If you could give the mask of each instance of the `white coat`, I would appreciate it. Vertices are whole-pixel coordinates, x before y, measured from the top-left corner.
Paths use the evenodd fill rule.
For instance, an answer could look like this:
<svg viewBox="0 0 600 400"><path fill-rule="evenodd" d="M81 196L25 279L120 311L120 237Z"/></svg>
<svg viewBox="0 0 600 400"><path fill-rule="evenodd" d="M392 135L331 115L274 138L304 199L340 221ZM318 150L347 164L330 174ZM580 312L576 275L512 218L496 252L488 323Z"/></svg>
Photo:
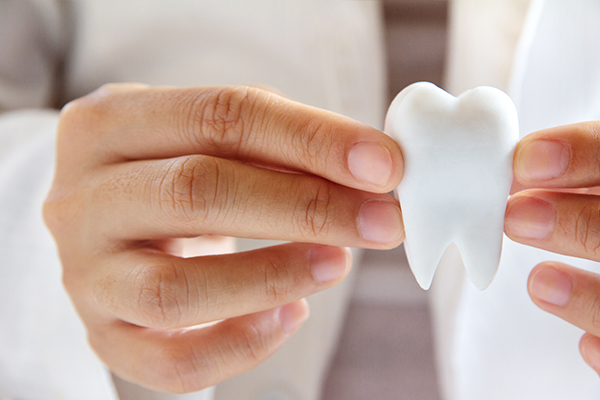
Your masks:
<svg viewBox="0 0 600 400"><path fill-rule="evenodd" d="M213 84L260 84L272 86L298 101L339 112L380 128L383 115L384 74L379 8L375 2L262 0L249 3L221 0L198 2L83 0L72 3L37 0L3 0L0 9L0 201L0 399L169 399L178 397L147 391L112 377L87 344L85 332L60 283L60 266L53 241L41 222L40 207L52 176L54 132L58 114L50 106L83 95L106 82L132 81L187 86ZM434 280L432 302L442 393L445 400L514 399L595 399L600 397L600 384L592 370L584 364L577 352L579 330L533 306L526 293L526 276L538 261L563 258L506 241L500 273L490 288L482 293L472 287L450 256ZM509 92L518 105L522 134L548 126L600 118L600 48L597 44L600 7L594 0L455 0L451 7L451 35L447 86L454 95L477 85L493 85ZM311 298L313 316L279 353L255 370L217 386L217 399L317 399L323 375L334 347L348 289L348 282ZM210 390L178 398L207 400L216 395ZM568 260L573 264L594 269L596 263ZM65 74L57 74L64 59Z"/></svg>
<svg viewBox="0 0 600 400"><path fill-rule="evenodd" d="M154 85L196 86L224 84L265 84L300 102L348 115L368 124L381 127L384 113L385 78L379 8L378 2L260 0L249 2L224 0L167 2L160 0L44 1L4 0L0 4L0 129L0 319L0 392L11 398L34 400L61 399L75 400L150 399L211 399L213 391L181 397L152 393L112 377L88 347L84 330L62 287L60 266L53 242L41 221L40 208L53 174L53 141L58 112L49 109L55 101L77 98L108 82L142 82ZM218 386L216 397L228 399L316 399L336 342L351 281L311 297L311 318L276 355L249 373ZM265 244L240 242L242 250ZM60 62L64 62L64 74L60 77Z"/></svg>
<svg viewBox="0 0 600 400"><path fill-rule="evenodd" d="M599 273L598 263L554 254L515 243L505 238L502 260L497 277L487 291L480 292L468 282L452 256L446 260L434 282L432 302L438 358L438 369L445 400L523 400L542 399L565 400L569 399L588 400L600 398L600 382L596 374L583 360L579 353L578 344L583 332L564 321L537 308L526 293L527 278L534 266L543 261L557 260ZM496 86L508 92L515 101L519 115L521 136L543 128L590 120L600 120L600 24L600 3L594 0L455 0L451 7L451 31L447 78L448 89L456 95L478 85Z"/></svg>

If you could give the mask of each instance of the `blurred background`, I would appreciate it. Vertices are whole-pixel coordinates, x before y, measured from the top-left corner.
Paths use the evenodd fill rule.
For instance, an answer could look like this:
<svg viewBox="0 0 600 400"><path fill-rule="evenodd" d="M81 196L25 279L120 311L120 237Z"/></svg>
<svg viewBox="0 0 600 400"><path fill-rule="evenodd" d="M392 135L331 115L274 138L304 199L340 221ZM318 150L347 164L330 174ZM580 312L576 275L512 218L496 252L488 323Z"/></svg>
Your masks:
<svg viewBox="0 0 600 400"><path fill-rule="evenodd" d="M406 262L403 247L388 251L366 250L355 285L349 310L337 352L324 388L323 399L331 400L400 399L439 400L433 350L433 341L427 295L417 284ZM417 81L429 81L441 86L443 81L446 46L446 36L448 9L447 2L442 0L384 0L383 4L388 68L389 101L406 86Z"/></svg>

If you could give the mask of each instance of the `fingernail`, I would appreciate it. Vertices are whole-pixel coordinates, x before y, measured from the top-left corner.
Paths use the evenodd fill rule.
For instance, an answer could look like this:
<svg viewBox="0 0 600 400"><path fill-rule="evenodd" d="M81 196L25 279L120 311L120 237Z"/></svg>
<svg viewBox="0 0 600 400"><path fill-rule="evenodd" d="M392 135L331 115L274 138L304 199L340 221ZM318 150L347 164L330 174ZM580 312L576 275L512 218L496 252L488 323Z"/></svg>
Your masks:
<svg viewBox="0 0 600 400"><path fill-rule="evenodd" d="M309 264L313 278L318 282L325 282L338 279L345 275L348 265L348 259L347 252L343 249L331 246L319 246L310 250L309 255Z"/></svg>
<svg viewBox="0 0 600 400"><path fill-rule="evenodd" d="M570 300L573 287L572 279L569 275L552 267L543 267L537 271L531 280L530 289L532 296L538 299L557 306L565 306Z"/></svg>
<svg viewBox="0 0 600 400"><path fill-rule="evenodd" d="M278 315L279 321L284 332L288 334L294 331L306 321L309 315L308 302L304 299L282 306L279 310Z"/></svg>
<svg viewBox="0 0 600 400"><path fill-rule="evenodd" d="M391 155L389 150L385 147L375 143L361 142L354 145L349 151L347 159L348 167L352 175L358 180L363 182L380 186L384 186L388 183L393 172L392 170L393 166Z"/></svg>
<svg viewBox="0 0 600 400"><path fill-rule="evenodd" d="M508 208L505 219L505 229L508 235L528 239L542 239L548 236L552 231L554 225L555 215L553 207L547 202L537 198L529 197L523 197L513 202Z"/></svg>
<svg viewBox="0 0 600 400"><path fill-rule="evenodd" d="M570 157L570 148L564 143L559 141L545 140L536 140L527 144L517 153L516 164L516 171L518 175L526 180L534 181L535 180L546 180L558 177L565 171L569 163Z"/></svg>
<svg viewBox="0 0 600 400"><path fill-rule="evenodd" d="M600 374L600 338L592 336L586 342L582 344L582 350L583 356L587 363L592 367Z"/></svg>
<svg viewBox="0 0 600 400"><path fill-rule="evenodd" d="M373 242L382 243L389 243L399 239L403 232L403 227L400 209L397 204L387 201L369 201L363 204L360 209L358 219L358 226L359 232L363 239Z"/></svg>

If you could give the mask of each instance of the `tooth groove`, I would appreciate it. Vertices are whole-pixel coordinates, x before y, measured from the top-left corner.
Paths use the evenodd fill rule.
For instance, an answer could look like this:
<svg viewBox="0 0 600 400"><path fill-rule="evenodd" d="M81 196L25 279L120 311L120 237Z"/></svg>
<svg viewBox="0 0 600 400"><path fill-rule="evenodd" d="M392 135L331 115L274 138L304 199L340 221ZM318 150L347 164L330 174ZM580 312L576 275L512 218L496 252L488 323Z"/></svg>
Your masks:
<svg viewBox="0 0 600 400"><path fill-rule="evenodd" d="M496 274L500 259L502 245L505 207L512 180L512 164L514 149L518 140L518 122L515 108L509 97L498 89L482 87L465 92L457 98L430 83L416 83L403 90L392 103L388 112L385 130L402 148L405 164L404 179L394 192L402 207L406 236L405 245L409 263L417 281L425 290L429 288L438 265L448 246L454 243L459 251L468 275L475 286L481 290L487 288Z"/></svg>

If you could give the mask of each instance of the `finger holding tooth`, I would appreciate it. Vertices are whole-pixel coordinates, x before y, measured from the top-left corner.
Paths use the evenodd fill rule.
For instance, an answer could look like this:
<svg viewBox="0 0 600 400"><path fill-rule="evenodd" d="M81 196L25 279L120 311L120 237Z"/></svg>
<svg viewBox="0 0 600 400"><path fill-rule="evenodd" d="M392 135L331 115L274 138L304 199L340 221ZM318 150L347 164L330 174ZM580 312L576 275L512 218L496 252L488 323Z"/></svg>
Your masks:
<svg viewBox="0 0 600 400"><path fill-rule="evenodd" d="M533 189L525 190L514 195L508 203L504 230L511 239L522 243L562 254L600 261L600 196L595 195L600 184L600 141L598 136L600 122L587 122L543 130L530 134L518 144L515 155L514 168L515 178L522 184ZM585 360L596 372L600 373L600 275L557 262L544 262L535 267L529 276L528 291L535 304L544 310L556 315L587 331L580 343L580 350Z"/></svg>
<svg viewBox="0 0 600 400"><path fill-rule="evenodd" d="M600 122L585 122L581 123L556 127L535 132L528 135L520 141L516 149L514 164L515 178L522 184L528 187L547 188L589 188L600 185L600 140L599 136Z"/></svg>
<svg viewBox="0 0 600 400"><path fill-rule="evenodd" d="M522 191L514 195L508 202L505 225L506 234L515 241L563 254L600 261L600 197L593 194L600 183L600 141L597 134L600 123L588 122L549 129L533 133L524 138L518 145L515 153L514 168L515 178L526 187L535 188Z"/></svg>
<svg viewBox="0 0 600 400"><path fill-rule="evenodd" d="M505 225L506 234L513 240L561 254L600 261L600 197L588 194L558 192L536 189L531 189L520 192L512 197L508 204Z"/></svg>

